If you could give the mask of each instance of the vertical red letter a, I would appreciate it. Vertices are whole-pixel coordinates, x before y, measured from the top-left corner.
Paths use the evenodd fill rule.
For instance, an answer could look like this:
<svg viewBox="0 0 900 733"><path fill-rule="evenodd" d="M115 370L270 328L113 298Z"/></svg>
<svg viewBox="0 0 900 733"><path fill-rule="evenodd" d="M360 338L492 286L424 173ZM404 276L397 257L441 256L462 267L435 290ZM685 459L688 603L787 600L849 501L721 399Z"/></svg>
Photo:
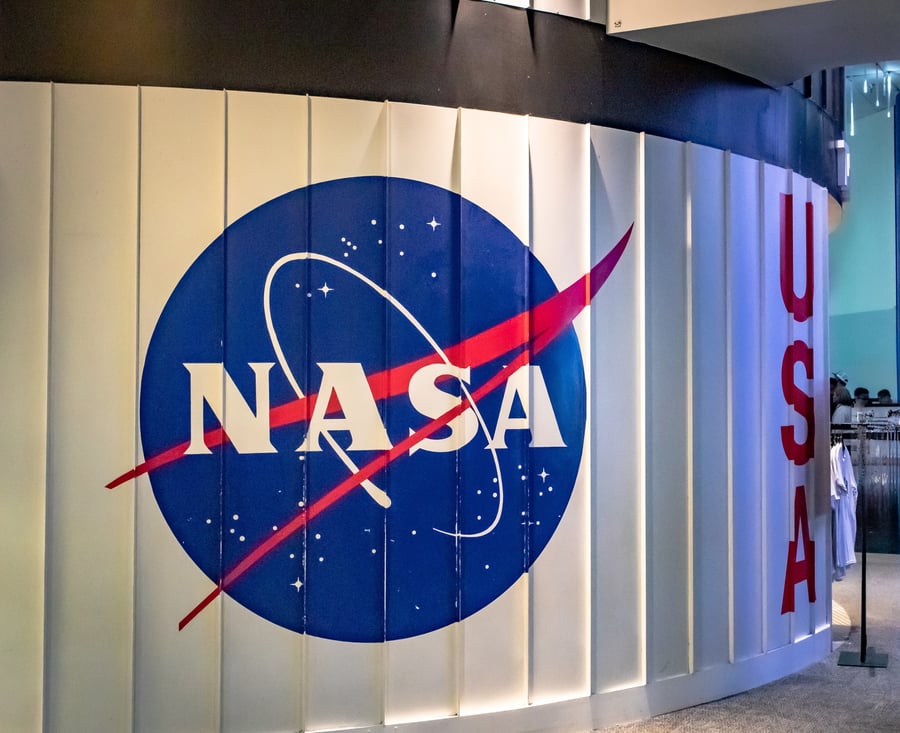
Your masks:
<svg viewBox="0 0 900 733"><path fill-rule="evenodd" d="M783 614L794 612L795 608L794 597L794 588L798 584L806 580L809 603L813 603L816 599L815 590L815 556L814 551L815 543L810 537L804 486L798 486L795 491L794 510L794 539L789 542L783 598L781 612ZM797 561L797 553L801 530L803 538L803 560Z"/></svg>

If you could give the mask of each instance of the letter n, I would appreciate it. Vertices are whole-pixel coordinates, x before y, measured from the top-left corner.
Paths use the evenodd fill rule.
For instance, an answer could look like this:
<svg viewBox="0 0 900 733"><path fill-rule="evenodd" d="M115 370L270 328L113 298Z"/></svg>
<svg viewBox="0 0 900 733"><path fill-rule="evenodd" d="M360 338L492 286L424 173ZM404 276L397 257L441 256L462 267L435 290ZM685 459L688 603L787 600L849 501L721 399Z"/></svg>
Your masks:
<svg viewBox="0 0 900 733"><path fill-rule="evenodd" d="M815 543L810 536L807 509L805 495L805 487L799 485L795 490L794 509L794 539L789 542L781 614L793 613L795 609L794 594L795 586L805 581L807 585L808 600L811 604L816 601L815 586ZM803 559L798 561L797 556L798 546L801 540L801 530L803 539Z"/></svg>
<svg viewBox="0 0 900 733"><path fill-rule="evenodd" d="M204 426L204 405L208 406L224 429L225 433L238 453L274 453L277 449L270 443L269 402L269 386L268 373L274 363L249 363L255 376L256 398L256 412L252 410L222 363L185 363L184 367L190 372L190 422L191 442L185 454L207 454L212 453L205 441Z"/></svg>

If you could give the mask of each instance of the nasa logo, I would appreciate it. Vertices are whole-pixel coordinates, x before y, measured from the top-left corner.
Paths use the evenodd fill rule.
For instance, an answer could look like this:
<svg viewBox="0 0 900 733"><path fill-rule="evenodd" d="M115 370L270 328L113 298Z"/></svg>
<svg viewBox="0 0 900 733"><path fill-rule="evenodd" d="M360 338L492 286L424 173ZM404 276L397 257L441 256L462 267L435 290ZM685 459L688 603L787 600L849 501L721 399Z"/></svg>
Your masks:
<svg viewBox="0 0 900 733"><path fill-rule="evenodd" d="M233 223L196 259L171 294L150 340L141 380L140 427L145 462L109 486L146 471L159 506L175 537L216 588L181 622L183 627L222 591L262 617L291 630L337 640L375 642L416 636L464 619L493 601L526 572L550 540L567 506L581 462L586 420L585 376L579 344L571 322L611 272L631 233L586 277L560 293L534 254L490 214L450 191L412 180L363 176L315 184L275 198Z"/></svg>

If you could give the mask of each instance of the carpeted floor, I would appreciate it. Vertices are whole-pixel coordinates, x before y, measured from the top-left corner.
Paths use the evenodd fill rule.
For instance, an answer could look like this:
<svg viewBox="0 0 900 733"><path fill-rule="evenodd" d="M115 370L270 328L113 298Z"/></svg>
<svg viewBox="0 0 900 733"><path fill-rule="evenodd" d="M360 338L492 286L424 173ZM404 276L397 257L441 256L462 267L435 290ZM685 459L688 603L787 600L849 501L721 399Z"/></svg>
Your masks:
<svg viewBox="0 0 900 733"><path fill-rule="evenodd" d="M839 582L832 585L834 605L833 651L826 659L788 677L742 694L685 710L658 716L648 721L603 729L604 731L654 733L724 733L735 731L750 733L900 733L900 555L869 554L867 564L867 628L869 648L888 655L888 667L877 669L837 665L841 650L859 651L860 591L859 563Z"/></svg>

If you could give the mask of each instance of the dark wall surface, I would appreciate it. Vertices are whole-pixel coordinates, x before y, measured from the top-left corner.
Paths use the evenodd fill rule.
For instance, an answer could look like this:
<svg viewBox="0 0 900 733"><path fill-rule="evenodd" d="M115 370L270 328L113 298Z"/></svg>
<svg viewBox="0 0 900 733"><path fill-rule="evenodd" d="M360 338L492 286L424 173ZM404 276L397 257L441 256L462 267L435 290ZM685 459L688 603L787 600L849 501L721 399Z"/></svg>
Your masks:
<svg viewBox="0 0 900 733"><path fill-rule="evenodd" d="M600 24L471 0L311 0L246 2L189 0L0 0L0 79L253 90L410 102L526 114L640 131L729 150L795 170L838 193L835 159L829 144L841 134L838 124L793 88L774 89L724 69L686 57L609 36Z"/></svg>

